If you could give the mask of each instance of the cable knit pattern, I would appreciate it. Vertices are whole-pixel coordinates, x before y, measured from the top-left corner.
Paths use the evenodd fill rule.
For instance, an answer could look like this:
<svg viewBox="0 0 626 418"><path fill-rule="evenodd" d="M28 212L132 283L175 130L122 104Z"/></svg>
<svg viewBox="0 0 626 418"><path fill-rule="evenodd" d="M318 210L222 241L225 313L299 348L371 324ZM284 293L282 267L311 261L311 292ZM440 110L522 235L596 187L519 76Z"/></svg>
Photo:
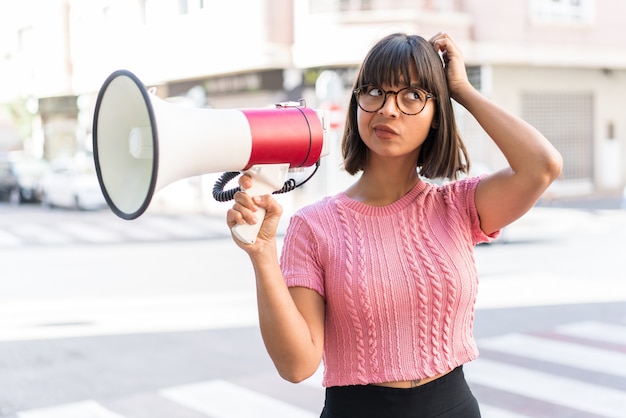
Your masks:
<svg viewBox="0 0 626 418"><path fill-rule="evenodd" d="M448 267L446 261L441 255L436 243L427 231L425 223L420 224L423 239L429 250L429 253L424 255L423 261L425 265L432 265L432 269L428 269L430 273L434 273L430 276L433 292L433 312L432 319L433 324L439 324L439 327L433 327L432 351L433 361L436 368L444 367L450 363L450 346L451 320L453 313L456 288L454 281L451 276L451 271ZM422 206L422 219L426 219L425 206ZM438 266L439 271L435 271L435 266ZM444 293L444 283L447 287ZM444 294L446 299L444 304ZM443 354L444 359L440 358Z"/></svg>
<svg viewBox="0 0 626 418"><path fill-rule="evenodd" d="M303 286L317 291L326 301L326 316L323 385L328 386L355 385L393 381L420 379L444 372L475 358L478 353L472 333L472 327L478 280L472 248L479 242L489 241L497 235L487 236L481 232L473 195L481 178L474 177L439 186L420 181L406 196L388 206L372 207L353 200L342 193L303 208L292 217L284 240L281 258L281 267L288 286Z"/></svg>
<svg viewBox="0 0 626 418"><path fill-rule="evenodd" d="M427 317L429 317L429 300L426 280L421 273L420 263L416 258L414 253L410 249L415 245L419 246L418 238L415 234L411 234L406 226L416 221L413 217L407 221L403 219L402 222L403 228L401 228L403 249L405 250L408 263L411 270L411 277L415 278L415 286L418 304L416 310L418 315L416 321L414 318L412 323L417 324L419 334L418 339L418 344L419 356L417 364L422 364L424 369L424 374L433 375L428 360L430 353L428 352L429 342L429 330Z"/></svg>
<svg viewBox="0 0 626 418"><path fill-rule="evenodd" d="M357 339L355 342L356 346L358 378L361 383L366 384L367 369L365 365L366 359L364 344L365 343L363 331L359 317L352 286L348 285L345 289L345 299L347 310L352 322ZM343 232L343 238L346 244L345 273L344 279L347 284L354 280L354 276L360 274L354 272L355 258L361 258L354 251L353 240L351 236L351 225L341 204L337 204L337 208ZM357 262L357 271L359 270L358 261Z"/></svg>

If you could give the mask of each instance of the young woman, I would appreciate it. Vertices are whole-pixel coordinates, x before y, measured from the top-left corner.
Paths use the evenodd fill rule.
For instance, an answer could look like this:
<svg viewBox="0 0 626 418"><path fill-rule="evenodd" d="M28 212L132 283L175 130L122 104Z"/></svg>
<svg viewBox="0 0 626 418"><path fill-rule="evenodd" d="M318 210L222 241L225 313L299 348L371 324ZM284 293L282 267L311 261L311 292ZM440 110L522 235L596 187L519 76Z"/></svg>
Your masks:
<svg viewBox="0 0 626 418"><path fill-rule="evenodd" d="M478 282L472 247L496 237L500 229L526 214L561 171L561 156L542 135L531 126L491 102L472 87L467 78L463 57L450 35L441 32L427 41L421 37L395 33L379 41L368 53L356 78L342 144L345 169L351 174L361 173L353 185L343 192L303 208L293 216L287 229L280 261L277 254L276 231L282 209L271 196L251 197L239 192L227 217L228 225L263 222L257 241L251 245L235 242L249 254L256 276L260 325L265 345L281 377L297 383L312 375L324 359L325 404L322 418L480 417L479 407L464 379L462 365L479 355L471 330ZM469 159L455 124L451 97L472 114L507 159L509 167L493 174L456 180L460 174L469 172ZM454 180L440 187L422 179L443 177ZM255 219L256 207L266 208L265 219ZM251 179L243 175L240 185L251 188Z"/></svg>

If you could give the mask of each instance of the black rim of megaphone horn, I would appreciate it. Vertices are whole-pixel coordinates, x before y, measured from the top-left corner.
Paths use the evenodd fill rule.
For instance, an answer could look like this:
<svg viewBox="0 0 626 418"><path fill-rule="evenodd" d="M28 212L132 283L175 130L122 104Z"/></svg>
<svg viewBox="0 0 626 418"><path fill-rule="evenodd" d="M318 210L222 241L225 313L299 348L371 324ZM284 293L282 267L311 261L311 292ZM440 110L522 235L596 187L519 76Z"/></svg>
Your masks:
<svg viewBox="0 0 626 418"><path fill-rule="evenodd" d="M150 203L155 190L158 170L158 135L156 127L156 120L149 94L146 88L136 75L130 71L123 69L112 72L105 81L99 91L96 102L94 114L93 131L93 152L96 171L101 190L109 207L119 217L128 220L135 219L144 213ZM148 112L153 139L153 163L150 184L141 206L135 212L129 213L125 212L119 209L108 194L103 180L99 157L98 144L98 121L100 108L108 87L111 82L117 78L122 76L127 77L132 80L140 92L144 100Z"/></svg>

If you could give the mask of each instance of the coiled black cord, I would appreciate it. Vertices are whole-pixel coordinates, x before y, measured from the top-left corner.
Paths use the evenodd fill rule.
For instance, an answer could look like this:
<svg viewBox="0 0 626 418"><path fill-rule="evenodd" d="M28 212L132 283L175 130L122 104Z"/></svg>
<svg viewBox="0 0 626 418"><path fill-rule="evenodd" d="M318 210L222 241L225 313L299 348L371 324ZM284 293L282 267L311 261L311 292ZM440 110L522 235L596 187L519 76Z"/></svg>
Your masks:
<svg viewBox="0 0 626 418"><path fill-rule="evenodd" d="M225 191L224 188L230 181L239 176L242 172L224 172L214 184L212 193L215 200L219 202L226 202L232 200L237 192L242 190L239 186ZM290 192L296 188L301 186L310 180L319 168L320 162L318 161L315 166L315 168L311 174L304 180L302 182L297 184L294 179L287 179L281 189L272 193L274 194L278 194Z"/></svg>
<svg viewBox="0 0 626 418"><path fill-rule="evenodd" d="M241 172L224 172L220 177L215 183L212 192L214 199L220 202L226 202L233 199L235 193L241 190L240 187L238 187L225 191L224 192L224 188L229 181L237 177Z"/></svg>

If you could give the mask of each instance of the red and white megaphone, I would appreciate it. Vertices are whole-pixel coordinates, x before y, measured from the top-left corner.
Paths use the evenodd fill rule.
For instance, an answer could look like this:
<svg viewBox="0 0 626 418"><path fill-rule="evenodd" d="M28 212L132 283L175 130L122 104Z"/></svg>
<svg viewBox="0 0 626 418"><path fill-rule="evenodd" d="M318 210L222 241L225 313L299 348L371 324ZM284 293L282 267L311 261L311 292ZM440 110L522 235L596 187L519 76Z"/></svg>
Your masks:
<svg viewBox="0 0 626 418"><path fill-rule="evenodd" d="M117 70L107 78L97 96L93 126L93 148L96 171L101 188L108 205L117 216L128 220L137 218L147 209L154 193L173 182L185 178L210 173L243 171L254 177L254 187L245 192L253 196L272 193L282 188L290 169L314 166L328 151L328 142L325 137L330 123L323 111L318 111L293 103L279 105L275 108L249 109L204 109L175 105L159 98L146 88L134 74L126 70ZM254 243L261 225L259 221L256 225L238 225L233 229L234 236L246 243Z"/></svg>

